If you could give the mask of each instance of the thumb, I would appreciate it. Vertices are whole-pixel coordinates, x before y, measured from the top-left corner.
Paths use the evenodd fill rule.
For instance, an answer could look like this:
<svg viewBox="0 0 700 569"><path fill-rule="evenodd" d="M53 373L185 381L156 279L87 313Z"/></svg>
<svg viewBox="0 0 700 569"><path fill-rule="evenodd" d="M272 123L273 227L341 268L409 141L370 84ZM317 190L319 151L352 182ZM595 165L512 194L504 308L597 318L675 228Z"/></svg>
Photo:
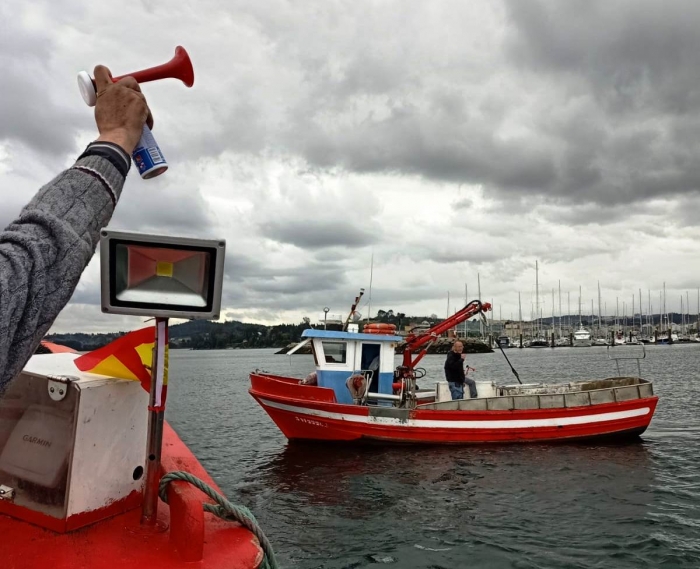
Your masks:
<svg viewBox="0 0 700 569"><path fill-rule="evenodd" d="M96 86L96 92L99 93L106 89L110 85L112 84L112 78L110 70L106 67L101 65L97 65L94 69L95 84Z"/></svg>

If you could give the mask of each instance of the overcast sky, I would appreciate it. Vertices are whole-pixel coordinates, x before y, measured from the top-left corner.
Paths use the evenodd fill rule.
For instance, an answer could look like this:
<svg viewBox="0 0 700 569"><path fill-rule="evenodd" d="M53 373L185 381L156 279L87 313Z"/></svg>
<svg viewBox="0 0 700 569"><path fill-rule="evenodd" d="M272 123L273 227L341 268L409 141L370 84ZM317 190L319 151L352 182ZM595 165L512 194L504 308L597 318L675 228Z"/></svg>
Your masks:
<svg viewBox="0 0 700 569"><path fill-rule="evenodd" d="M570 291L571 312L577 312L580 285L586 313L600 283L609 315L625 302L627 315L640 287L646 311L649 290L655 311L665 281L668 309L677 311L688 290L692 314L698 311L700 232L700 1L483 1L382 2L184 1L125 3L4 0L0 5L0 226L4 227L41 186L70 164L96 134L92 113L78 94L76 73L102 62L118 75L169 60L178 44L190 52L196 77L192 90L173 80L143 85L156 122L154 133L171 167L163 177L143 182L133 168L110 228L227 239L227 254L223 304L226 318L268 324L318 318L324 306L345 313L361 286L369 291L371 258L374 253L372 307L414 314L446 314L449 291L452 311L463 303L465 282L475 298L479 273L483 299L496 303L495 317L518 318L518 292L522 294L523 316L529 318L535 299L535 260L539 260L540 301L545 317L552 311L552 289L561 285L564 313ZM96 256L53 331L105 331L139 326L138 321L99 313L99 260Z"/></svg>

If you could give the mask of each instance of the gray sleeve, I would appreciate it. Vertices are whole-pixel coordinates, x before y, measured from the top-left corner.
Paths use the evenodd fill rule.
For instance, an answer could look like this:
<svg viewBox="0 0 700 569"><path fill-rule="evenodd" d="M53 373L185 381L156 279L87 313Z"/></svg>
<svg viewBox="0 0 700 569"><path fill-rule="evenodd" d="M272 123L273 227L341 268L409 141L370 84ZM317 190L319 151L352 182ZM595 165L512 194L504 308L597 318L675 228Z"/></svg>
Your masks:
<svg viewBox="0 0 700 569"><path fill-rule="evenodd" d="M88 156L77 161L73 167L63 172L42 188L22 211L19 217L0 233L0 392L14 376L19 373L74 292L83 271L92 257L99 239L99 232L110 220L124 183L124 177L107 159L96 156Z"/></svg>

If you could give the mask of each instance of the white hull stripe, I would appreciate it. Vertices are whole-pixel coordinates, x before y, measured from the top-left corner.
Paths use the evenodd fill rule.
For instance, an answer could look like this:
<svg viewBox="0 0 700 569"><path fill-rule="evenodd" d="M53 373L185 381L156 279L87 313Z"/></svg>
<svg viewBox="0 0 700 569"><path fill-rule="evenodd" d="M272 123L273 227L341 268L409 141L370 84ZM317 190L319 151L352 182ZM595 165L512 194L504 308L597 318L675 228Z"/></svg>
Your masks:
<svg viewBox="0 0 700 569"><path fill-rule="evenodd" d="M358 423L405 427L457 429L516 429L540 427L554 427L598 423L632 418L646 415L651 412L649 406L635 409L587 415L537 419L492 420L431 420L415 419L403 420L396 418L364 416L332 412L290 405L269 400L261 397L260 400L265 406L302 415Z"/></svg>

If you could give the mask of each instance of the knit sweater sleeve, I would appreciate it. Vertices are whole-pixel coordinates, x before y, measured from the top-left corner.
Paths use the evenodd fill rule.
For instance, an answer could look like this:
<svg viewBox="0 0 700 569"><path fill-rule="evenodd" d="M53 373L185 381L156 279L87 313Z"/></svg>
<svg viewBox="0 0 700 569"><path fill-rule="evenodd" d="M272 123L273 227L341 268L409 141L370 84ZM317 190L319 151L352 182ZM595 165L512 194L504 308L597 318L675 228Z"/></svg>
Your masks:
<svg viewBox="0 0 700 569"><path fill-rule="evenodd" d="M20 214L0 235L0 392L21 370L72 295L85 268L94 254L101 230L110 220L124 183L124 177L108 159L98 156L88 156L78 160L73 167L63 172L42 188Z"/></svg>

